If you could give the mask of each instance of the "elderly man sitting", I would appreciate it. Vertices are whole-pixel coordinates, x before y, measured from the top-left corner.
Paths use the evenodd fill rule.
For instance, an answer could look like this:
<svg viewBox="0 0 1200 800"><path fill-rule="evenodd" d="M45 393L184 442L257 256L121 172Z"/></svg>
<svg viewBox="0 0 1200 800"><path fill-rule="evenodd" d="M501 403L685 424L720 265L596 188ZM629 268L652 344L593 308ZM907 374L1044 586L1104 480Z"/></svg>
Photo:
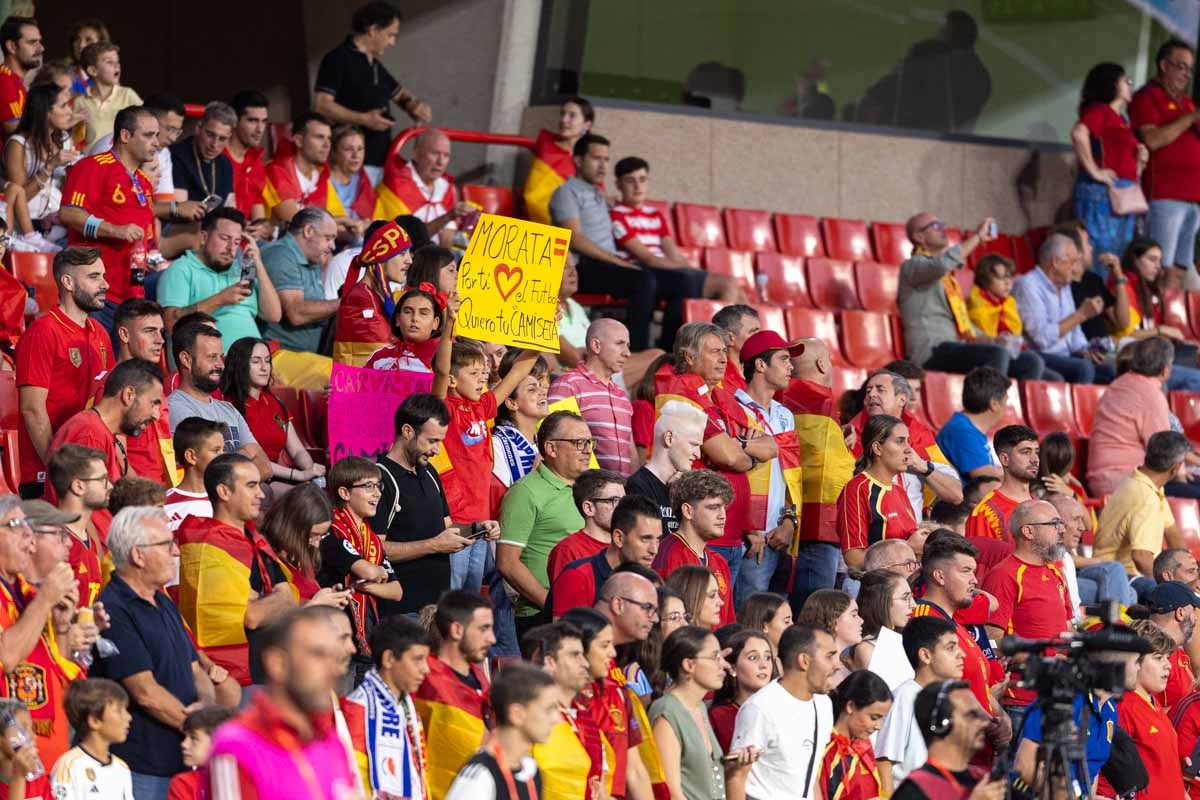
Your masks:
<svg viewBox="0 0 1200 800"><path fill-rule="evenodd" d="M452 235L461 220L474 211L474 206L459 200L453 177L446 171L451 157L451 142L444 132L436 129L429 129L419 135L414 142L411 159L406 162L401 159L389 159L385 165L383 179L377 190L375 219L392 218L409 213L424 222L430 236L436 236L444 232ZM448 244L448 237L443 236L443 244Z"/></svg>

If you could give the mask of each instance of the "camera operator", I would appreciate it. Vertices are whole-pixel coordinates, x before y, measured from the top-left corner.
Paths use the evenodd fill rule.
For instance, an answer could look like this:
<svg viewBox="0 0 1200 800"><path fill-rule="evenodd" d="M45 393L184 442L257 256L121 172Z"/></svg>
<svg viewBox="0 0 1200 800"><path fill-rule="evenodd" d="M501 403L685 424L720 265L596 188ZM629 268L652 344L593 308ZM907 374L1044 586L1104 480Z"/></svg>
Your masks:
<svg viewBox="0 0 1200 800"><path fill-rule="evenodd" d="M927 763L909 774L893 796L893 800L931 800L935 798L961 798L967 800L1000 800L1005 797L1006 781L990 779L981 769L969 765L971 758L985 746L985 732L993 718L983 709L966 681L938 681L923 688L914 700L914 715L928 751Z"/></svg>

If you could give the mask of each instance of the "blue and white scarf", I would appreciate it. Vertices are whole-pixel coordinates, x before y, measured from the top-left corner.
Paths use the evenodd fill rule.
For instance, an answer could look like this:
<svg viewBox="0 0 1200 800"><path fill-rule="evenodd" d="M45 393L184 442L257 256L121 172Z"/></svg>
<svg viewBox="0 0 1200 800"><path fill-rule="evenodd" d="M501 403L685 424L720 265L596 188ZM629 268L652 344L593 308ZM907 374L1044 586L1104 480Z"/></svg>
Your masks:
<svg viewBox="0 0 1200 800"><path fill-rule="evenodd" d="M506 485L510 486L533 471L539 453L534 443L530 442L516 426L510 425L499 425L493 431L493 441L497 443L504 458L507 466L510 478Z"/></svg>
<svg viewBox="0 0 1200 800"><path fill-rule="evenodd" d="M365 739L371 785L376 797L400 797L412 800L425 800L425 785L418 766L422 761L420 730L414 730L413 726L420 726L421 722L411 698L407 694L399 701L379 676L375 668L365 674L362 684L346 699L365 707Z"/></svg>

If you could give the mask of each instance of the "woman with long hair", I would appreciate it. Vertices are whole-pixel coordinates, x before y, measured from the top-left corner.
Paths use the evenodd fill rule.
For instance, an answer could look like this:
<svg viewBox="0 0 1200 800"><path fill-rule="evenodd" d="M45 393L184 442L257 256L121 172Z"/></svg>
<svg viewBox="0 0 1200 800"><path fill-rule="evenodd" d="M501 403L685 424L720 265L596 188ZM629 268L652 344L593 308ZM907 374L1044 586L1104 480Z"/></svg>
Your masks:
<svg viewBox="0 0 1200 800"><path fill-rule="evenodd" d="M665 582L666 587L679 595L683 600L685 608L690 615L692 625L712 630L720 624L721 610L724 604L716 577L707 569L698 565L685 565L677 568L668 576Z"/></svg>
<svg viewBox="0 0 1200 800"><path fill-rule="evenodd" d="M1083 221L1097 257L1105 253L1119 255L1134 236L1137 215L1131 213L1116 214L1109 191L1135 187L1142 171L1149 159L1149 151L1135 136L1124 113L1133 91L1132 81L1120 64L1105 62L1092 67L1085 78L1080 97L1079 118L1071 130L1071 140L1078 163L1078 172L1074 190L1074 216ZM1107 278L1107 267L1098 260L1090 267Z"/></svg>
<svg viewBox="0 0 1200 800"><path fill-rule="evenodd" d="M907 426L898 418L883 413L868 418L861 434L862 454L855 464L855 474L845 486L837 502L837 529L846 566L852 570L862 570L866 548L883 539L908 539L917 528L916 516L902 481L912 455Z"/></svg>
<svg viewBox="0 0 1200 800"><path fill-rule="evenodd" d="M111 41L111 36L104 22L96 18L85 18L76 22L72 27L69 34L71 53L70 62L73 68L73 83L71 90L73 94L86 94L88 89L92 84L92 79L87 73L82 60L82 52L88 45L102 41Z"/></svg>
<svg viewBox="0 0 1200 800"><path fill-rule="evenodd" d="M328 533L332 523L332 507L324 490L310 483L296 487L273 505L263 520L263 536L272 547L286 571L289 583L296 588L302 600L310 600L321 589L316 577L320 567L319 541Z"/></svg>
<svg viewBox="0 0 1200 800"><path fill-rule="evenodd" d="M414 255L413 262L409 270L407 284L408 288L423 288L424 283L432 287L432 293L447 297L455 293L457 285L458 263L452 250L443 247L428 245L417 250ZM444 298L440 301L444 307L445 302Z"/></svg>
<svg viewBox="0 0 1200 800"><path fill-rule="evenodd" d="M375 221L367 228L363 249L352 261L343 287L335 320L333 360L353 366L362 366L374 352L389 344L393 339L390 321L396 307L396 297L404 290L408 269L413 259L410 239L401 227L392 221Z"/></svg>
<svg viewBox="0 0 1200 800"><path fill-rule="evenodd" d="M777 651L762 632L755 630L741 630L733 635L725 644L725 658L729 669L722 687L714 693L709 713L710 721L722 747L728 749L734 731L737 712L741 705L752 695L770 682L774 674Z"/></svg>
<svg viewBox="0 0 1200 800"><path fill-rule="evenodd" d="M444 326L445 313L448 306L456 311L458 304L457 295L444 296L427 283L423 283L420 288L407 288L400 297L391 318L392 343L373 352L364 364L364 368L424 372L432 372L432 365Z"/></svg>
<svg viewBox="0 0 1200 800"><path fill-rule="evenodd" d="M272 375L272 358L270 348L264 340L246 337L234 343L227 354L220 387L223 398L234 406L245 419L254 437L270 461L274 481L291 484L300 483L325 475L325 466L315 462L300 439L287 408L270 390ZM285 465L282 460L285 452L291 465Z"/></svg>
<svg viewBox="0 0 1200 800"><path fill-rule="evenodd" d="M46 252L56 252L61 247L38 233L39 227L48 233L61 205L61 190L65 175L65 168L79 158L79 153L73 149L70 136L72 122L71 95L54 83L35 85L28 91L22 115L15 132L5 142L5 198L11 211L9 218L11 228L25 248Z"/></svg>
<svg viewBox="0 0 1200 800"><path fill-rule="evenodd" d="M852 662L856 669L868 669L883 677L891 689L912 678L913 671L904 653L901 632L911 617L915 606L912 590L903 574L880 569L865 573L861 578L861 585L857 599L859 614L862 620L862 641L852 650Z"/></svg>
<svg viewBox="0 0 1200 800"><path fill-rule="evenodd" d="M843 665L831 680L830 688L839 684L850 671L847 667L849 655L848 651L863 640L863 620L859 614L857 601L843 591L835 589L823 589L810 594L795 621L799 625L804 625L822 630L832 636Z"/></svg>
<svg viewBox="0 0 1200 800"><path fill-rule="evenodd" d="M752 630L762 632L770 643L775 660L773 674L778 675L782 673L782 666L778 660L779 641L784 631L793 624L793 616L790 605L784 596L771 592L757 592L750 595L743 604L739 612L739 622Z"/></svg>
<svg viewBox="0 0 1200 800"><path fill-rule="evenodd" d="M685 608L683 600L678 593L664 586L657 588L658 610L658 620L645 640L625 644L618 647L618 663L624 672L627 687L647 706L665 690L669 683L669 678L661 667L662 643L676 630L689 624L691 618Z"/></svg>
<svg viewBox="0 0 1200 800"><path fill-rule="evenodd" d="M725 662L717 638L708 630L694 626L686 626L673 632L663 644L662 668L672 679L672 687L649 708L653 736L663 764L666 784L671 800L723 800L725 793L724 752L712 728L704 702L706 696L722 687L725 675ZM729 771L747 770L756 758L752 747L730 754Z"/></svg>
<svg viewBox="0 0 1200 800"><path fill-rule="evenodd" d="M823 755L818 781L824 797L842 800L874 800L882 795L879 776L870 738L881 728L883 720L892 706L892 693L882 678L869 670L860 670L850 674L831 694L835 721L831 737Z"/></svg>
<svg viewBox="0 0 1200 800"><path fill-rule="evenodd" d="M507 488L534 470L541 461L536 442L536 434L539 423L549 414L548 392L549 388L548 368L544 358L539 357L528 374L498 409L492 436L495 477ZM499 373L501 378L507 376L523 352L514 348L507 351L500 363Z"/></svg>
<svg viewBox="0 0 1200 800"><path fill-rule="evenodd" d="M1039 450L1040 459L1039 470L1039 477L1049 493L1073 496L1088 509L1090 500L1085 487L1072 472L1076 456L1074 445L1070 436L1063 432L1052 432L1043 437ZM1096 522L1094 510L1090 511L1091 529L1095 530Z"/></svg>

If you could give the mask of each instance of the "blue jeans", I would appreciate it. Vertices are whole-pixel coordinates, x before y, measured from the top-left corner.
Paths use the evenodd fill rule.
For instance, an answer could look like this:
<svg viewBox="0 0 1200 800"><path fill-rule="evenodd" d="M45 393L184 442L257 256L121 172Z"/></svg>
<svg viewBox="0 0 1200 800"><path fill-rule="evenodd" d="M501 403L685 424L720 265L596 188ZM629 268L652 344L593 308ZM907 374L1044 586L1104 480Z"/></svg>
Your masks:
<svg viewBox="0 0 1200 800"><path fill-rule="evenodd" d="M1200 368L1176 365L1172 365L1170 376L1166 384L1168 391L1181 391L1196 392L1200 391Z"/></svg>
<svg viewBox="0 0 1200 800"><path fill-rule="evenodd" d="M1137 596L1139 602L1145 602L1150 592L1158 585L1155 579L1139 575L1132 578L1131 585Z"/></svg>
<svg viewBox="0 0 1200 800"><path fill-rule="evenodd" d="M164 777L132 772L132 785L134 800L166 800L171 777Z"/></svg>
<svg viewBox="0 0 1200 800"><path fill-rule="evenodd" d="M459 552L450 554L451 570L451 589L464 589L471 592L480 593L485 575L485 565L489 552L489 543L481 539L475 541L470 545Z"/></svg>
<svg viewBox="0 0 1200 800"><path fill-rule="evenodd" d="M1114 561L1104 561L1077 569L1077 580L1081 603L1086 605L1116 599L1124 606L1134 605L1137 598L1121 563Z"/></svg>
<svg viewBox="0 0 1200 800"><path fill-rule="evenodd" d="M946 341L935 346L923 367L928 370L942 371L964 374L976 367L988 366L1012 378L1038 380L1042 379L1045 368L1042 358L1036 353L1027 350L1014 359L1008 349L1002 345Z"/></svg>
<svg viewBox="0 0 1200 800"><path fill-rule="evenodd" d="M1195 278L1194 257L1195 241L1200 225L1200 204L1176 200L1151 200L1149 204L1148 225L1149 236L1159 244L1162 250L1162 262L1164 266L1178 266L1186 269L1191 280L1185 281L1185 288L1192 289Z"/></svg>
<svg viewBox="0 0 1200 800"><path fill-rule="evenodd" d="M1111 382L1115 376L1115 367L1110 364L1094 364L1086 358L1042 352L1039 354L1045 363L1046 368L1060 374L1065 381L1070 383L1089 384L1097 383L1106 384Z"/></svg>
<svg viewBox="0 0 1200 800"><path fill-rule="evenodd" d="M779 552L769 547L764 547L761 564L756 557L742 556L738 579L735 583L734 595L736 608L740 610L748 597L753 593L769 591L771 580L779 564L780 558Z"/></svg>
<svg viewBox="0 0 1200 800"><path fill-rule="evenodd" d="M496 568L492 548L488 546L484 572L489 588L489 597L493 610L495 643L489 650L489 656L520 656L521 652L515 625L515 609L503 585L503 579Z"/></svg>
<svg viewBox="0 0 1200 800"><path fill-rule="evenodd" d="M1003 705L1004 710L1008 715L1011 720L1013 741L1018 741L1021 735L1023 723L1030 707L1030 706Z"/></svg>
<svg viewBox="0 0 1200 800"><path fill-rule="evenodd" d="M730 578L732 585L731 590L736 598L738 589L740 570L743 560L744 545L739 545L733 546L708 546L708 549L720 554L726 561L729 567L730 574Z"/></svg>
<svg viewBox="0 0 1200 800"><path fill-rule="evenodd" d="M800 543L795 566L794 578L789 600L794 615L798 614L810 594L820 589L834 588L837 574L838 561L840 553L837 547L831 543L806 541Z"/></svg>

